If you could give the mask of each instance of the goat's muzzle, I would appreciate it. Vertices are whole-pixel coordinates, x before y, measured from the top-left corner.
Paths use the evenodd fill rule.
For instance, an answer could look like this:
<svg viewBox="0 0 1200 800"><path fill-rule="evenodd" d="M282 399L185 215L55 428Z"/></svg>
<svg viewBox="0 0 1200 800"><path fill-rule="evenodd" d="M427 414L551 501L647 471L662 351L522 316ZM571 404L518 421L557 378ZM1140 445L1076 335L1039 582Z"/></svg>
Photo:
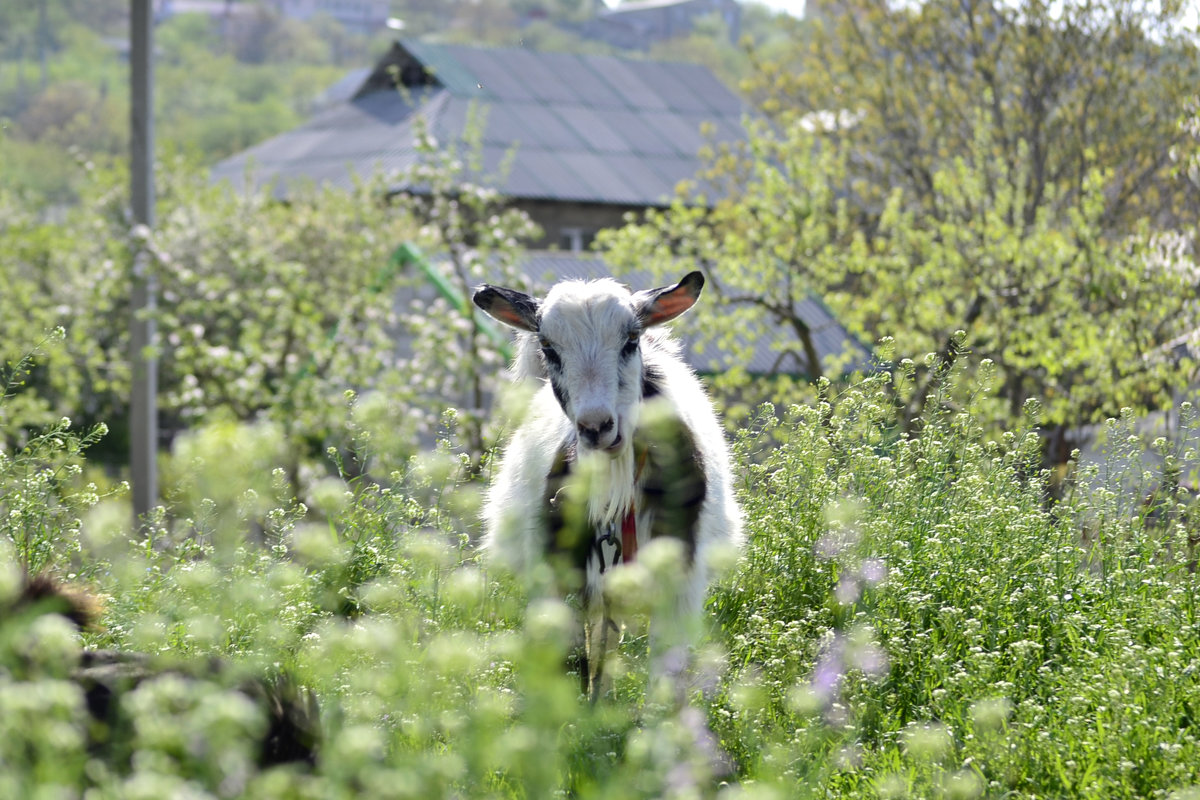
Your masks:
<svg viewBox="0 0 1200 800"><path fill-rule="evenodd" d="M585 448L610 451L614 449L620 444L622 437L615 418L609 412L601 410L593 410L580 415L576 421L576 427L580 442Z"/></svg>

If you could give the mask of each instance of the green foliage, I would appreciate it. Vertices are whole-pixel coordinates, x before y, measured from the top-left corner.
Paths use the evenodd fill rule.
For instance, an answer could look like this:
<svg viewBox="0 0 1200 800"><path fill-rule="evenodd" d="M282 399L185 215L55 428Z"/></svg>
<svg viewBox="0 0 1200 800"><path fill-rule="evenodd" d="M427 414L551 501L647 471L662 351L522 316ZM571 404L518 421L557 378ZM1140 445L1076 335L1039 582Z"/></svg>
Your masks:
<svg viewBox="0 0 1200 800"><path fill-rule="evenodd" d="M351 193L297 187L287 205L276 202L268 192L231 192L227 186L208 186L202 173L183 170L168 175L163 197L173 210L163 215L150 243L158 266L165 408L184 422L207 419L218 413L240 420L264 418L280 425L289 443L307 442L316 453L337 442L343 393L350 387L406 395L392 333L398 324L393 309L393 292L406 283L389 262L393 249L413 235L413 222L380 200L381 186L367 182Z"/></svg>
<svg viewBox="0 0 1200 800"><path fill-rule="evenodd" d="M10 432L73 414L88 426L112 419L120 447L129 382L127 326L113 322L128 318L131 256L136 247L149 247L160 294L156 316L160 341L160 402L167 432L212 419L268 419L280 425L292 454L291 475L309 458L323 458L326 446L343 446L344 394L348 388L384 392L397 403L414 397L395 346L394 292L419 279L400 275L390 261L393 249L416 234L412 219L380 200L381 187L368 183L349 193L295 187L290 204L279 204L266 192L233 193L227 186L209 186L205 175L178 158L160 172L159 224L150 239L128 229L122 213L124 174L95 168L88 175L86 203L65 211L62 221L41 222L12 199L13 214L0 229L4 255L0 261L7 290L3 302L23 305L25 311L3 314L6 340L16 343L63 323L69 329L67 346L51 349L23 387ZM407 453L414 449L418 421L393 416L397 436L408 434Z"/></svg>
<svg viewBox="0 0 1200 800"><path fill-rule="evenodd" d="M995 402L982 412L1001 426L1013 426L1030 397L1042 401L1048 461L1064 464L1072 447L1067 432L1118 414L1120 408L1164 409L1195 375L1195 364L1172 353L1172 344L1197 327L1195 227L1200 213L1192 164L1200 141L1186 120L1194 87L1195 44L1170 31L1171 8L1163 19L1123 3L1065 3L1060 14L1037 2L1010 9L989 4L934 2L888 12L881 4L837 4L787 55L761 61L750 84L771 120L749 124L747 145L712 149L705 180L723 192L708 213L687 192L676 206L602 239L616 264L674 272L679 262L707 264L723 310L701 326L706 339L721 348L779 326L792 328L803 352L812 339L799 307L812 294L827 303L841 323L867 342L890 337L918 366L920 385L896 410L902 425L915 426L938 377L923 365L924 353L963 359L974 370L987 358L998 371ZM834 377L841 374L836 357L814 372Z"/></svg>
<svg viewBox="0 0 1200 800"><path fill-rule="evenodd" d="M497 193L463 177L480 172L477 143L445 152L423 131L418 144L424 156L403 179L423 191L391 195L383 178L359 182L350 192L293 184L287 204L277 201L273 187L235 191L229 185L211 185L205 172L176 156L159 169L157 223L153 231L129 230L124 211L126 176L121 170L82 165L83 204L63 209L58 218L47 221L11 194L0 192L0 206L10 212L0 226L0 274L8 290L0 302L0 332L15 347L60 324L68 330L66 344L49 348L13 402L7 435L16 438L68 414L87 425L111 421L115 435L100 445L117 464L127 451L126 401L130 385L128 325L130 284L129 271L135 252L145 249L156 282L160 425L169 441L190 428L250 421L269 423L284 441L284 467L295 491L327 473L326 451L339 451L343 472L357 475L371 459L383 477L452 426L479 469L481 456L496 434L485 426L484 408L501 378L506 335L487 328L468 298L484 279L520 286L516 265L522 241L537 233L525 213L507 207ZM168 465L168 491L181 490L187 469Z"/></svg>
<svg viewBox="0 0 1200 800"><path fill-rule="evenodd" d="M1028 223L1047 204L1059 213L1074 205L1090 174L1104 173L1106 222L1119 229L1149 216L1171 225L1196 213L1196 186L1172 178L1197 145L1180 124L1194 100L1196 44L1188 34L1182 3L1151 4L1109 0L1051 5L1032 0L1006 5L983 2L929 2L916 7L852 0L846 3L815 3L810 36L795 39L790 53L759 62L755 76L747 85L766 112L787 125L805 123L823 129L825 145L857 154L858 188L870 203L879 204L896 187L924 212L938 214L933 175L961 158L977 170L996 160L1010 168L996 188L1019 187L1015 215ZM850 124L828 125L832 112L843 112ZM978 147L980 133L987 133L986 148Z"/></svg>
<svg viewBox="0 0 1200 800"><path fill-rule="evenodd" d="M434 414L446 407L455 409L452 420L469 452L478 458L493 438L484 434L486 399L495 395L498 375L505 369L500 347L510 341L508 332L498 334L470 299L478 286L484 282L521 287L528 279L516 268L524 243L541 235L525 211L509 206L499 192L487 184L497 183L510 162L511 152L495 167L482 165L482 124L473 108L460 146L442 146L428 131L422 118L416 121L415 145L420 158L399 176L398 183L420 189L402 192L393 198L395 204L425 222L417 240L425 250L424 264L409 264L409 271L418 279L428 268L431 284L446 287L431 299L429 291L413 295L404 318L406 332L411 338L411 385L421 396L437 400L429 409ZM423 432L433 434L433 426L427 424ZM483 174L488 167L498 174Z"/></svg>
<svg viewBox="0 0 1200 800"><path fill-rule="evenodd" d="M917 179L873 183L900 162L849 147L892 146L872 116L790 117L754 131L749 151L715 151L713 178L739 190L710 212L682 201L607 240L614 260L678 279L681 263L707 265L723 307L701 318L710 348L798 319L796 306L815 290L859 333L882 338L879 355L895 365L861 381L815 381L812 404L765 409L736 441L737 475L750 541L743 559L710 596L712 633L699 647L688 687L647 681L647 643L639 616L677 573L670 551L649 548L610 576L631 624L607 663L613 689L593 707L563 666L576 625L569 605L501 574L474 551L484 445L493 438L481 415L501 361L466 297L480 279L509 281L529 221L462 177L476 154L441 151L429 137L409 181L429 190L384 203L374 182L348 194L292 188L286 206L253 191L237 195L168 160L156 231L127 231L123 174L92 162L62 186L84 200L51 220L9 191L0 192L0 339L10 351L43 353L6 364L0 443L0 795L119 797L573 797L1182 796L1200 786L1198 628L1193 587L1200 516L1179 487L1194 480L1196 415L1185 406L1179 439L1154 445L1162 467L1143 465L1130 406L1156 406L1182 377L1161 346L1194 323L1194 253L1171 239L1191 212L1171 174L1153 172L1146 192L1116 207L1137 156L1119 119L1111 146L1069 178L1040 185L1037 126L1006 128L976 107L913 161ZM127 266L135 249L149 249L159 283L164 399L173 442L166 506L136 528L82 459L118 446L127 372ZM164 673L125 696L119 757L98 749L79 682L80 636L60 619L14 606L27 569L75 576L106 601L102 630L83 633L86 644L143 653ZM284 670L321 699L324 742L315 767L258 770L250 757L265 720L233 684ZM1038 431L1105 417L1110 452L1050 507ZM268 99L273 84L261 74L235 91L180 84L195 109ZM391 261L399 243L417 243L449 291L435 295L419 265ZM904 84L863 79L861 90L882 103ZM1039 63L1008 30L998 39L1026 65ZM1034 41L1065 60L1064 44L1033 24ZM812 122L849 124L845 147ZM946 23L936 2L906 21ZM282 33L280 49L303 53L313 43ZM1127 31L1116 40L1139 52L1153 43ZM1115 83L1140 86L1120 58ZM228 667L222 676L196 669L213 657ZM437 430L446 437L433 453L417 454ZM396 290L414 289L410 306L394 308ZM397 353L393 336L403 329L414 345ZM195 65L180 32L180 69ZM736 388L746 376L733 371L718 388ZM61 323L67 338L40 339Z"/></svg>
<svg viewBox="0 0 1200 800"><path fill-rule="evenodd" d="M644 797L1163 797L1200 783L1199 680L1190 667L1200 653L1192 574L1197 519L1177 495L1164 495L1148 510L1137 500L1160 476L1136 462L1131 416L1109 422L1112 456L1053 511L1046 510L1033 403L1021 428L992 437L975 414L989 388L944 365L940 393L970 398L960 411L944 411L944 396L929 397L922 436L907 435L895 423L893 403L917 377L913 366L903 364L836 392L826 381L814 406L764 411L736 440L737 477L751 541L743 558L711 595L712 636L699 648L688 698L646 682L646 641L634 619L609 662L613 689L593 707L562 666L576 622L561 600L533 595L479 559L472 546L479 494L453 442L410 460L385 483L347 475L322 484L301 504L269 466L283 443L278 430L233 425L197 433L182 449L191 478L175 518L153 520L136 535L107 502L36 532L66 542L106 602L102 631L85 634L86 643L145 653L168 669L124 698L126 758L112 760L86 744L92 731L74 670L81 650L77 634L59 617L0 613L0 781L17 797L55 791L101 797L162 796L185 791L199 797ZM281 669L320 697L324 738L315 767L256 769L250 758L265 720L230 681ZM669 555L648 547L637 563L610 575L627 609L643 604L637 595L676 572ZM0 538L0 612L23 581L11 542ZM226 662L226 677L202 671L210 656ZM1185 408L1183 424L1195 442L1196 414ZM1195 448L1163 454L1193 465Z"/></svg>
<svg viewBox="0 0 1200 800"><path fill-rule="evenodd" d="M991 439L970 404L960 412L937 411L941 399L932 398L921 437L903 436L893 420L890 378L881 375L846 389L837 402L767 413L739 442L741 457L754 456L744 475L752 538L746 562L733 584L716 594L712 605L730 640L730 664L742 666L727 678L730 709L714 726L744 769L801 791L798 796L1004 796L1141 796L1193 786L1200 736L1191 722L1180 724L1179 709L1195 704L1200 684L1183 676L1200 646L1191 587L1195 534L1173 497L1170 514L1152 523L1138 512L1136 500L1156 478L1138 464L1136 447L1111 454L1106 476L1050 511L1043 506L1047 474L1041 471L1036 408L1029 407L1025 427ZM983 398L987 386L958 385L950 393ZM1122 442L1132 433L1129 418L1109 424ZM1195 442L1194 414L1182 440ZM780 444L762 450L764 433Z"/></svg>
<svg viewBox="0 0 1200 800"><path fill-rule="evenodd" d="M115 43L128 38L128 4L106 1L93 4L62 0L41 0L4 9L0 26L0 169L5 185L41 202L74 203L81 199L72 156L101 161L124 158L128 151L128 61ZM314 110L321 92L341 78L349 66L367 64L385 41L348 33L330 20L316 19L308 23L282 19L266 8L225 37L214 20L202 14L177 14L155 27L156 60L155 67L156 136L177 151L192 152L210 161L238 152L267 137L296 126ZM39 16L40 6L46 9L45 26Z"/></svg>
<svg viewBox="0 0 1200 800"><path fill-rule="evenodd" d="M0 446L0 542L11 546L10 555L25 573L36 574L53 565L78 567L80 522L79 514L121 489L102 495L94 482L79 488L84 452L107 434L107 428L102 422L83 432L72 429L71 419L63 417L50 427L36 432L22 431L20 437L9 440L12 447ZM8 428L12 421L8 417L16 391L29 376L35 352L30 352L12 362L6 363L0 371L0 427ZM64 332L60 328L52 335L61 340Z"/></svg>

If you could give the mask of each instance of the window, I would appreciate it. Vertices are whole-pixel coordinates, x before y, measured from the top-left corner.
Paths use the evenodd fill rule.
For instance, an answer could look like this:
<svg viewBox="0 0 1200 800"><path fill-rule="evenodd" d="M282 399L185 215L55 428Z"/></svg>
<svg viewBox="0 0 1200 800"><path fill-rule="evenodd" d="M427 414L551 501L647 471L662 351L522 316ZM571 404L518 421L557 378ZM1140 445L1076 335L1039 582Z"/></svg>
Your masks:
<svg viewBox="0 0 1200 800"><path fill-rule="evenodd" d="M595 236L594 232L578 227L565 227L560 229L560 249L576 253L583 252L592 246Z"/></svg>

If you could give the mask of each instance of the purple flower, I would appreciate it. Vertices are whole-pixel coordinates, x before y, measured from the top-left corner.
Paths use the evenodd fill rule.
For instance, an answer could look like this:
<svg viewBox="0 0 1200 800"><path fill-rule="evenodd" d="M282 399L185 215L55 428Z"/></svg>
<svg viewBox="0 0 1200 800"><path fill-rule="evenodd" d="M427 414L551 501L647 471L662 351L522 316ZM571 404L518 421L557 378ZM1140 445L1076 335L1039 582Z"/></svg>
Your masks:
<svg viewBox="0 0 1200 800"><path fill-rule="evenodd" d="M840 636L824 651L819 659L810 684L814 693L825 702L829 702L836 696L844 671L844 664L843 655L844 647Z"/></svg>

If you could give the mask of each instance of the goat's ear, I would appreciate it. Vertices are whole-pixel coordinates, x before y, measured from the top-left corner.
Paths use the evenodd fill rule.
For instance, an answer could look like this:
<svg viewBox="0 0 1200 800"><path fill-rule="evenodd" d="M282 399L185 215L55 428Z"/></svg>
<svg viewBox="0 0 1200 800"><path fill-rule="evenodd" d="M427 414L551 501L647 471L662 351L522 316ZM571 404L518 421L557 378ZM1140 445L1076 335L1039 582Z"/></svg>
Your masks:
<svg viewBox="0 0 1200 800"><path fill-rule="evenodd" d="M503 323L522 330L533 332L538 330L537 316L539 304L536 299L526 294L510 289L488 285L484 285L477 290L473 296L473 302L490 316Z"/></svg>
<svg viewBox="0 0 1200 800"><path fill-rule="evenodd" d="M692 307L699 297L705 281L701 272L694 271L686 275L677 285L639 292L634 295L635 307L642 325L648 327L660 324L676 318Z"/></svg>

